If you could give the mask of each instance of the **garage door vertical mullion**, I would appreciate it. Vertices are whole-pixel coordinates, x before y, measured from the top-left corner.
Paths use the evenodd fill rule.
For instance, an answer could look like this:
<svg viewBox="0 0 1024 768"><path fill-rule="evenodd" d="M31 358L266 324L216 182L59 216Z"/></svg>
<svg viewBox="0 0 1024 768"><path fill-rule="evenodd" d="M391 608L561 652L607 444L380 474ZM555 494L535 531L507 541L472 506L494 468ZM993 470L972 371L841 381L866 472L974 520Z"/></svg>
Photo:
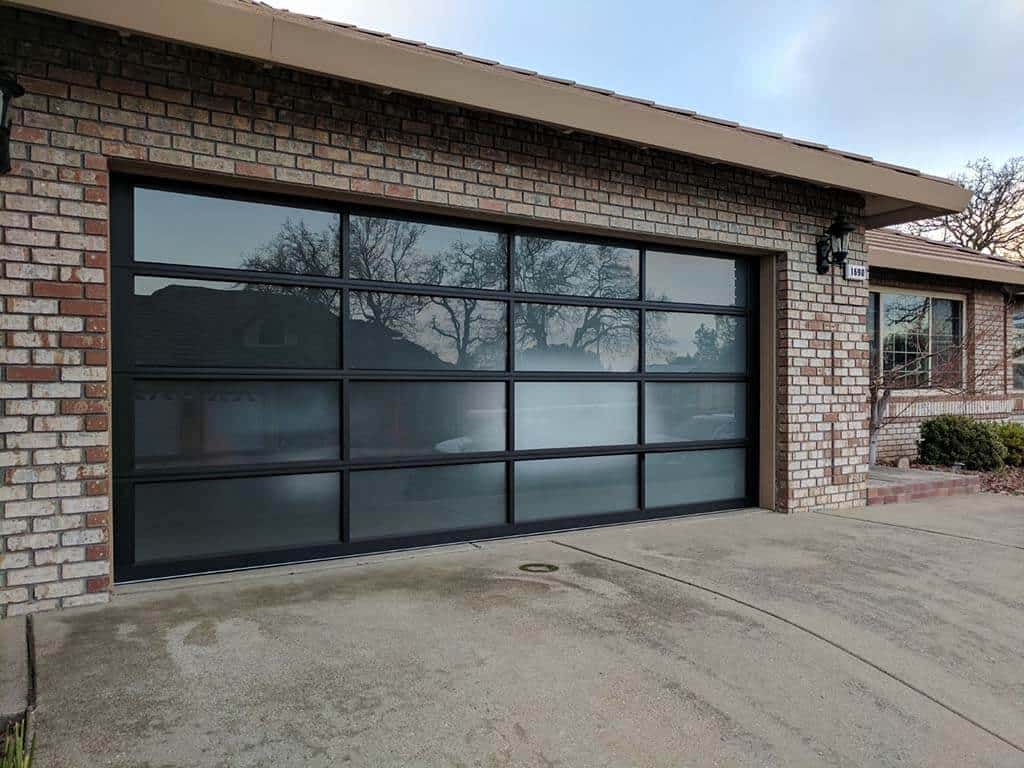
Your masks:
<svg viewBox="0 0 1024 768"><path fill-rule="evenodd" d="M515 349L516 342L515 323L515 302L513 298L509 298L506 303L506 369L508 374L506 381L506 450L513 453L516 449L515 422ZM515 513L515 460L509 460L506 466L506 493L507 515L506 520L509 526L514 526L516 522ZM505 232L506 244L506 258L507 290L514 295L515 288L514 277L514 236L512 228L507 228Z"/></svg>
<svg viewBox="0 0 1024 768"><path fill-rule="evenodd" d="M339 434L342 462L346 468L351 457L349 434L351 421L350 412L351 385L347 373L346 357L348 346L348 323L350 295L349 287L341 287L341 304L338 321L340 325L338 337L340 345L338 363L342 378L339 383L341 387L341 404L339 416ZM340 472L341 483L340 522L341 542L346 543L350 542L350 484L351 474L347 468ZM350 241L349 214L343 210L339 210L339 245L340 275L343 280L349 278L350 256Z"/></svg>
<svg viewBox="0 0 1024 768"><path fill-rule="evenodd" d="M644 448L646 441L645 422L645 406L646 338L646 309L640 308L638 324L637 403L637 442L641 449L637 456L638 492L638 507L641 512L646 511L646 452ZM646 264L647 248L640 246L638 270L639 300L643 302L646 298Z"/></svg>

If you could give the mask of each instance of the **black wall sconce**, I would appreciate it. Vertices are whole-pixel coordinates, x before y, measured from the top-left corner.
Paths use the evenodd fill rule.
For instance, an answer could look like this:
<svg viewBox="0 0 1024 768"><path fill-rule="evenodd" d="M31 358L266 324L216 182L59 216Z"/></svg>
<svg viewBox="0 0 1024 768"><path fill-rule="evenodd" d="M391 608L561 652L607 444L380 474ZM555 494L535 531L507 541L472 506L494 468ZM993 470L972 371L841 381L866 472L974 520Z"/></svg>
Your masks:
<svg viewBox="0 0 1024 768"><path fill-rule="evenodd" d="M0 71L0 174L8 173L11 169L10 154L10 133L12 117L10 107L12 101L24 95L25 91L12 74Z"/></svg>
<svg viewBox="0 0 1024 768"><path fill-rule="evenodd" d="M841 266L845 263L848 252L849 235L857 228L846 219L843 214L839 213L823 235L817 242L817 270L819 274L826 274L832 265Z"/></svg>

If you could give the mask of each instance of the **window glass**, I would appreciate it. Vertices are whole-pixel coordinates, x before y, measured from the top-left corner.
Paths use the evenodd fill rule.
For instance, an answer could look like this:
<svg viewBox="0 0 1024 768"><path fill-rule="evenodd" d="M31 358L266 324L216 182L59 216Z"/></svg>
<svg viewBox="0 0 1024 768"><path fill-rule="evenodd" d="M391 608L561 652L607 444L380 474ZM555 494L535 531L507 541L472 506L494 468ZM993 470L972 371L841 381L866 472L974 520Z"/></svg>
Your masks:
<svg viewBox="0 0 1024 768"><path fill-rule="evenodd" d="M930 318L928 297L911 295L881 294L882 317L883 367L886 378L896 387L927 387L929 380L929 348Z"/></svg>
<svg viewBox="0 0 1024 768"><path fill-rule="evenodd" d="M527 371L636 371L638 364L639 311L626 309L527 303L518 303L515 309L516 369Z"/></svg>
<svg viewBox="0 0 1024 768"><path fill-rule="evenodd" d="M504 525L506 521L506 472L504 463L490 463L449 466L352 472L350 476L350 535L353 541L407 535Z"/></svg>
<svg viewBox="0 0 1024 768"><path fill-rule="evenodd" d="M504 234L487 230L443 225L427 224L380 217L351 216L349 225L350 275L355 279L485 289L504 289L507 285L507 251Z"/></svg>
<svg viewBox="0 0 1024 768"><path fill-rule="evenodd" d="M136 276L134 284L134 310L131 328L135 363L139 365L195 367L243 367L336 368L339 363L339 293L332 290L257 284Z"/></svg>
<svg viewBox="0 0 1024 768"><path fill-rule="evenodd" d="M519 461L515 467L515 495L516 521L520 523L607 514L632 510L638 507L637 456L629 455Z"/></svg>
<svg viewBox="0 0 1024 768"><path fill-rule="evenodd" d="M650 382L645 385L645 438L650 443L741 439L746 437L746 409L747 387L744 383L714 382Z"/></svg>
<svg viewBox="0 0 1024 768"><path fill-rule="evenodd" d="M639 295L638 268L640 250L633 248L520 235L515 237L514 252L515 290L546 294L627 299L637 299Z"/></svg>
<svg viewBox="0 0 1024 768"><path fill-rule="evenodd" d="M516 448L520 450L588 446L636 444L637 440L637 385L632 382L517 382L515 396Z"/></svg>
<svg viewBox="0 0 1024 768"><path fill-rule="evenodd" d="M1012 320L1011 339L1012 370L1013 388L1019 390L1024 390L1024 309L1019 309L1014 312Z"/></svg>
<svg viewBox="0 0 1024 768"><path fill-rule="evenodd" d="M722 449L722 450L657 453L648 454L645 459L645 470L646 484L645 499L648 507L666 507L718 501L740 500L746 498L746 449Z"/></svg>
<svg viewBox="0 0 1024 768"><path fill-rule="evenodd" d="M962 381L964 359L962 339L963 305L961 301L910 294L891 294L883 293L874 297L880 308L881 351L872 346L872 354L881 356L883 374L889 385L896 388L957 387Z"/></svg>
<svg viewBox="0 0 1024 768"><path fill-rule="evenodd" d="M879 374L879 352L880 348L879 325L879 294L873 292L869 294L869 299L867 313L867 323L869 340L870 372L872 379L876 378Z"/></svg>
<svg viewBox="0 0 1024 768"><path fill-rule="evenodd" d="M340 477L336 472L277 476L150 483L139 483L134 490L134 510L135 562L141 563L282 549L340 542Z"/></svg>
<svg viewBox="0 0 1024 768"><path fill-rule="evenodd" d="M663 312L647 312L645 327L646 371L651 372L742 373L747 370L746 319L738 316Z"/></svg>
<svg viewBox="0 0 1024 768"><path fill-rule="evenodd" d="M134 387L135 465L141 469L300 461L336 461L340 459L339 426L339 385L335 382L255 382L138 380Z"/></svg>
<svg viewBox="0 0 1024 768"><path fill-rule="evenodd" d="M406 455L447 454L506 450L506 398L504 382L413 382L353 381L350 385L350 449L352 458L363 458Z"/></svg>
<svg viewBox="0 0 1024 768"><path fill-rule="evenodd" d="M646 254L645 277L646 285L645 298L650 301L658 301L743 307L747 304L747 290L748 268L746 263L735 259L648 250Z"/></svg>
<svg viewBox="0 0 1024 768"><path fill-rule="evenodd" d="M183 265L337 277L340 273L339 216L334 213L273 204L249 202L205 195L186 194L136 187L134 193L134 260Z"/></svg>
<svg viewBox="0 0 1024 768"><path fill-rule="evenodd" d="M932 386L957 387L962 380L963 362L961 343L961 302L947 299L935 298L930 300L932 316L931 321L932 348L931 353L931 382Z"/></svg>
<svg viewBox="0 0 1024 768"><path fill-rule="evenodd" d="M506 366L506 336L505 303L482 300L376 292L351 291L350 298L348 337L348 363L350 367L365 369L427 370L503 370Z"/></svg>

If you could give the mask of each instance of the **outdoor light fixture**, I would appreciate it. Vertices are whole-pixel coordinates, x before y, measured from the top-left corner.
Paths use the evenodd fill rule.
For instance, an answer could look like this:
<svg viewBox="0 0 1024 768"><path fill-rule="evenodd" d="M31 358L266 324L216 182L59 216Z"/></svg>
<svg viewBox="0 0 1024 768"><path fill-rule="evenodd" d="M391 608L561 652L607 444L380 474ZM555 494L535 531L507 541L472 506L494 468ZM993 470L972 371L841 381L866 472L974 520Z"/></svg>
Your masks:
<svg viewBox="0 0 1024 768"><path fill-rule="evenodd" d="M840 266L844 264L848 253L849 234L857 228L844 218L843 214L839 213L823 235L817 242L817 270L819 274L826 274L832 265Z"/></svg>
<svg viewBox="0 0 1024 768"><path fill-rule="evenodd" d="M9 172L11 168L10 159L10 133L11 119L10 108L11 102L24 94L24 88L18 83L13 75L0 70L0 174Z"/></svg>

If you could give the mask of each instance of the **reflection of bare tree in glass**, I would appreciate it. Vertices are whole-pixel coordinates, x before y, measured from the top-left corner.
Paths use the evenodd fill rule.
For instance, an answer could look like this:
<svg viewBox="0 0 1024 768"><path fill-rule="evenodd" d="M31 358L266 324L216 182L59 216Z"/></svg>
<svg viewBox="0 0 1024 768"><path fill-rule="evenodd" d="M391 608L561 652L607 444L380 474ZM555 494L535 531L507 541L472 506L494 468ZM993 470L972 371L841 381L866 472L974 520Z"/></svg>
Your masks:
<svg viewBox="0 0 1024 768"><path fill-rule="evenodd" d="M539 237L518 237L515 242L514 275L516 289L535 293L602 298L636 299L638 294L637 255L636 250L606 245L562 241ZM602 367L601 358L634 356L638 337L639 315L635 310L528 303L518 305L515 322L518 349L531 350L538 359L554 360L557 353L564 362L575 358L578 365Z"/></svg>
<svg viewBox="0 0 1024 768"><path fill-rule="evenodd" d="M242 269L260 272L273 272L291 274L335 276L339 274L340 263L339 225L335 224L323 231L311 231L304 221L294 221L289 218L271 240L256 248L242 263ZM298 296L307 302L325 306L337 315L337 295L334 291L252 283L244 283L244 290L259 293Z"/></svg>
<svg viewBox="0 0 1024 768"><path fill-rule="evenodd" d="M458 367L474 367L473 362L492 358L504 350L505 323L500 319L489 316L481 309L492 306L490 302L482 303L475 299L456 299L432 296L430 302L441 309L447 322L442 323L436 315L431 318L431 327L435 333L451 341L458 355L457 363ZM424 282L439 285L445 284L463 286L503 285L505 281L506 261L504 240L500 238L495 241L480 241L472 244L460 239L453 241L445 251L434 255L424 273Z"/></svg>
<svg viewBox="0 0 1024 768"><path fill-rule="evenodd" d="M638 294L638 278L636 270L638 255L636 250L606 245L559 241L536 237L518 237L515 244L515 285L518 290L540 293L610 298L635 299Z"/></svg>
<svg viewBox="0 0 1024 768"><path fill-rule="evenodd" d="M639 316L636 310L616 308L589 307L530 303L516 305L516 348L533 351L542 357L554 352L568 353L563 359L590 359L598 366L602 356L634 356L638 334Z"/></svg>
<svg viewBox="0 0 1024 768"><path fill-rule="evenodd" d="M424 230L422 225L390 219L362 217L352 217L349 234L350 262L350 276L359 279L394 282L421 282L420 266L417 262L417 244ZM411 333L415 328L416 316L426 303L425 299L408 295L377 292L359 292L351 294L353 316L376 324L397 335Z"/></svg>

